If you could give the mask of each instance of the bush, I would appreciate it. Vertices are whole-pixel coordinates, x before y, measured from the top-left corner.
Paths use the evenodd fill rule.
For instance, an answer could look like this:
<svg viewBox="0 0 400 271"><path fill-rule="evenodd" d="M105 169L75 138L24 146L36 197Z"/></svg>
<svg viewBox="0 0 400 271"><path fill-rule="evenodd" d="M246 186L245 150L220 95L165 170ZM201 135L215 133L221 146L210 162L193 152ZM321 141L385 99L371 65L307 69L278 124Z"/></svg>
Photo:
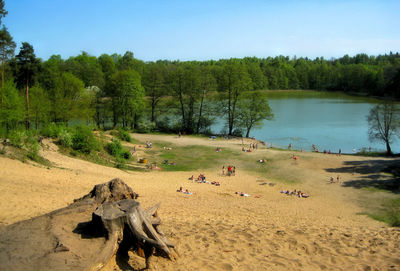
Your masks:
<svg viewBox="0 0 400 271"><path fill-rule="evenodd" d="M121 152L121 157L127 160L131 159L132 157L131 153L127 150L123 150L122 154Z"/></svg>
<svg viewBox="0 0 400 271"><path fill-rule="evenodd" d="M132 141L132 137L130 136L129 132L120 128L119 130L118 128L118 136L120 140L130 142Z"/></svg>
<svg viewBox="0 0 400 271"><path fill-rule="evenodd" d="M59 135L60 131L65 130L65 126L63 125L58 125L55 123L50 123L41 129L40 132L41 135L46 137L55 138Z"/></svg>
<svg viewBox="0 0 400 271"><path fill-rule="evenodd" d="M111 142L106 145L106 149L110 155L114 156L115 157L119 157L123 151L123 148L120 141L117 139L113 139L112 142Z"/></svg>
<svg viewBox="0 0 400 271"><path fill-rule="evenodd" d="M238 137L242 137L243 135L243 130L238 128L237 128L233 130L232 135Z"/></svg>
<svg viewBox="0 0 400 271"><path fill-rule="evenodd" d="M139 121L136 130L140 133L148 133L154 130L155 130L156 124L154 122L148 121Z"/></svg>
<svg viewBox="0 0 400 271"><path fill-rule="evenodd" d="M98 150L99 148L99 144L95 138L91 129L87 127L83 126L77 126L75 132L72 137L72 148L77 151L88 154L92 151L94 150Z"/></svg>
<svg viewBox="0 0 400 271"><path fill-rule="evenodd" d="M39 155L39 145L37 141L35 141L28 145L27 146L28 152L27 157L32 160L34 161L38 161L40 156Z"/></svg>
<svg viewBox="0 0 400 271"><path fill-rule="evenodd" d="M72 137L71 133L66 130L67 129L62 129L58 134L59 142L62 146L66 147L70 147L72 144Z"/></svg>
<svg viewBox="0 0 400 271"><path fill-rule="evenodd" d="M26 132L25 131L13 130L9 133L8 137L11 145L18 148L22 148L23 147L28 136Z"/></svg>

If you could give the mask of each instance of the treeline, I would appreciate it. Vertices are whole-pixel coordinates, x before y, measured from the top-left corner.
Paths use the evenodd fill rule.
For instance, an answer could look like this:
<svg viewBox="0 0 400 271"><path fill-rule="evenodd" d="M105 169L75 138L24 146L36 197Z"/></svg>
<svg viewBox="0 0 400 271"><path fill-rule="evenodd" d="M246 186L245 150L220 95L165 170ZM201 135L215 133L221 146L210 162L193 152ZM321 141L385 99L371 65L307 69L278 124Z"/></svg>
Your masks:
<svg viewBox="0 0 400 271"><path fill-rule="evenodd" d="M312 59L280 56L264 58L223 59L216 61L175 61L161 60L154 62L145 62L135 58L132 53L92 56L85 52L63 60L60 55L54 55L46 60L37 59L32 45L24 42L15 56L16 45L6 27L2 27L0 34L1 83L0 125L5 132L23 125L27 128L39 128L49 123L61 123L67 125L76 120L85 121L105 129L118 126L145 131L155 130L171 132L206 133L216 118L226 120L226 134L249 134L250 130L264 119L271 119L272 113L265 98L256 90L295 89L305 89L341 91L366 95L400 97L400 57L398 53L373 56L362 54L327 60L323 58ZM4 9L4 2L0 0L0 21L7 13Z"/></svg>
<svg viewBox="0 0 400 271"><path fill-rule="evenodd" d="M170 61L144 62L134 58L133 52L127 52L123 55L115 54L96 57L83 52L79 55L64 60L57 54L44 61L36 58L33 48L29 43L23 43L18 54L4 62L4 73L1 92L2 102L1 108L3 124L8 128L15 127L19 122L25 121L28 128L32 123L36 128L48 122L65 123L78 119L95 122L98 127L111 127L120 126L136 129L182 130L188 133L204 132L211 126L213 118L223 116L226 120L228 133L232 134L235 129L245 128L239 116L243 109L239 107L243 94L247 91L270 89L298 89L337 90L368 95L400 97L399 85L400 73L400 57L398 53L374 57L361 54L354 57L345 56L341 58L332 60L282 57L230 59L215 61ZM217 93L216 99L210 99L210 93Z"/></svg>

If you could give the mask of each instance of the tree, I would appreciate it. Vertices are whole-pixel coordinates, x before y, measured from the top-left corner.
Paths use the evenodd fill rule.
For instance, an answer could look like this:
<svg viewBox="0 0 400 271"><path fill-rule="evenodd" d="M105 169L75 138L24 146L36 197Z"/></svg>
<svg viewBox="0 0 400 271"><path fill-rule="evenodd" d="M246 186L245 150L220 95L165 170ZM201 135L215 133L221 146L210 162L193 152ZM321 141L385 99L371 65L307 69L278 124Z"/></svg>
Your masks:
<svg viewBox="0 0 400 271"><path fill-rule="evenodd" d="M8 10L7 12L4 7L5 5L4 1L2 0L0 0L0 26L2 22L2 18L6 16L8 14Z"/></svg>
<svg viewBox="0 0 400 271"><path fill-rule="evenodd" d="M201 99L199 107L198 120L197 122L196 133L200 133L200 128L204 127L207 123L207 119L203 116L204 112L205 98L207 94L207 93L216 88L216 81L213 75L212 76L211 68L207 67L203 67L200 71L200 91Z"/></svg>
<svg viewBox="0 0 400 271"><path fill-rule="evenodd" d="M0 109L0 123L6 124L7 133L11 127L16 127L18 122L23 121L24 117L23 101L19 95L15 85L12 81L6 81L5 85L1 94L4 101L3 105Z"/></svg>
<svg viewBox="0 0 400 271"><path fill-rule="evenodd" d="M62 73L56 80L56 85L54 95L52 100L54 119L57 122L63 122L67 123L74 118L78 118L81 117L81 112L86 108L82 108L81 98L84 94L85 89L83 81L76 77L70 73Z"/></svg>
<svg viewBox="0 0 400 271"><path fill-rule="evenodd" d="M273 116L271 109L267 100L265 96L260 93L256 92L251 92L243 97L238 104L238 118L239 126L246 127L246 138L248 138L250 133L251 129L255 127L262 126L264 120L272 120Z"/></svg>
<svg viewBox="0 0 400 271"><path fill-rule="evenodd" d="M158 63L150 63L146 65L143 76L143 85L146 91L146 94L150 97L151 103L151 121L154 122L155 120L155 112L156 108L162 97L166 95L165 83L165 79L166 73L165 68L162 64Z"/></svg>
<svg viewBox="0 0 400 271"><path fill-rule="evenodd" d="M400 119L398 110L396 106L393 102L386 102L386 103L372 107L367 118L369 125L369 137L370 141L383 141L386 145L387 154L392 156L392 153L390 145L393 140L396 133L399 127Z"/></svg>
<svg viewBox="0 0 400 271"><path fill-rule="evenodd" d="M234 62L233 63L229 63L224 66L222 72L219 82L220 88L225 95L224 99L225 103L224 107L227 114L228 124L228 134L232 135L235 125L236 115L236 105L240 98L241 93L247 90L251 90L251 80L244 66L238 63Z"/></svg>
<svg viewBox="0 0 400 271"><path fill-rule="evenodd" d="M141 80L140 76L136 71L132 70L117 71L111 78L111 86L110 90L113 91L110 94L112 98L113 116L114 124L114 128L119 121L119 118L121 118L123 127L127 127L130 123L133 128L136 124L137 117L143 108L144 89L141 84Z"/></svg>
<svg viewBox="0 0 400 271"><path fill-rule="evenodd" d="M6 27L2 26L4 27L0 30L0 49L1 69L1 78L2 82L1 87L4 87L5 77L5 63L12 57L13 57L16 45Z"/></svg>
<svg viewBox="0 0 400 271"><path fill-rule="evenodd" d="M42 87L38 86L33 86L30 91L31 113L31 115L35 123L36 130L37 128L38 130L40 123L45 123L49 120L50 106L50 101L47 94Z"/></svg>
<svg viewBox="0 0 400 271"><path fill-rule="evenodd" d="M30 125L29 120L29 89L32 84L33 86L34 77L37 73L39 68L40 61L35 57L33 46L26 42L23 42L19 53L16 57L16 74L17 86L20 88L25 88L26 106L26 126L28 130Z"/></svg>

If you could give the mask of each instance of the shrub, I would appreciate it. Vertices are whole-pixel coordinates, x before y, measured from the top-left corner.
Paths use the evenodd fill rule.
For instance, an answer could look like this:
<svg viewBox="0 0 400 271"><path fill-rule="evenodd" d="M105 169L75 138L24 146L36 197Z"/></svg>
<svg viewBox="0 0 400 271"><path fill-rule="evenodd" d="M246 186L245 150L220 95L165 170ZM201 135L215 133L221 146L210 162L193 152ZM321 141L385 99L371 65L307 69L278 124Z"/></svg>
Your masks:
<svg viewBox="0 0 400 271"><path fill-rule="evenodd" d="M120 140L130 142L132 141L132 137L130 136L129 132L120 128L119 130L118 128L118 136Z"/></svg>
<svg viewBox="0 0 400 271"><path fill-rule="evenodd" d="M92 130L90 128L83 126L77 126L75 132L72 137L72 148L77 151L88 154L92 151L94 150L98 150L99 149L99 145L93 134Z"/></svg>
<svg viewBox="0 0 400 271"><path fill-rule="evenodd" d="M108 143L106 146L106 148L109 154L115 157L119 157L123 151L123 148L120 141L117 139L113 139L112 142Z"/></svg>
<svg viewBox="0 0 400 271"><path fill-rule="evenodd" d="M138 122L137 129L136 127L137 132L142 133L148 133L154 130L155 130L156 124L154 122L146 121L141 120L141 121Z"/></svg>
<svg viewBox="0 0 400 271"><path fill-rule="evenodd" d="M65 129L64 125L58 125L55 123L51 123L47 125L40 130L40 134L43 136L52 138L56 138L60 132L61 130L65 130Z"/></svg>
<svg viewBox="0 0 400 271"><path fill-rule="evenodd" d="M8 139L9 137L10 143L10 144L14 146L14 147L21 148L23 147L28 136L26 132L24 131L12 130L9 134Z"/></svg>
<svg viewBox="0 0 400 271"><path fill-rule="evenodd" d="M39 145L37 141L35 141L30 144L27 145L28 152L27 157L32 160L34 161L38 161L40 156L39 155Z"/></svg>
<svg viewBox="0 0 400 271"><path fill-rule="evenodd" d="M66 130L67 129L62 129L58 134L59 142L62 146L66 147L70 147L72 144L72 137L71 133Z"/></svg>
<svg viewBox="0 0 400 271"><path fill-rule="evenodd" d="M132 157L131 153L127 150L123 150L121 154L121 157L127 160L131 159Z"/></svg>

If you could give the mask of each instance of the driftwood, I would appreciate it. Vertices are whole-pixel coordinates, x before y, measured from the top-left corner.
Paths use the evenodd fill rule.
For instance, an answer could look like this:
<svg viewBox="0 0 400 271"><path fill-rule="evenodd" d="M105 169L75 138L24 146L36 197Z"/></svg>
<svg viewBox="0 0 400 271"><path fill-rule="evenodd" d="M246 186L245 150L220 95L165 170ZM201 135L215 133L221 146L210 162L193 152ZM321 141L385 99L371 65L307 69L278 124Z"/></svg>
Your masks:
<svg viewBox="0 0 400 271"><path fill-rule="evenodd" d="M147 210L142 209L139 202L135 200L138 196L135 192L120 179L115 179L109 182L95 186L91 192L67 207L52 212L47 214L0 228L0 270L101 270L114 255L127 255L128 250L134 250L138 255L146 258L146 267L150 266L149 262L153 253L173 259L175 255L173 245L168 242L163 234L158 228L161 221L157 214L159 204ZM120 266L121 270L127 266Z"/></svg>

